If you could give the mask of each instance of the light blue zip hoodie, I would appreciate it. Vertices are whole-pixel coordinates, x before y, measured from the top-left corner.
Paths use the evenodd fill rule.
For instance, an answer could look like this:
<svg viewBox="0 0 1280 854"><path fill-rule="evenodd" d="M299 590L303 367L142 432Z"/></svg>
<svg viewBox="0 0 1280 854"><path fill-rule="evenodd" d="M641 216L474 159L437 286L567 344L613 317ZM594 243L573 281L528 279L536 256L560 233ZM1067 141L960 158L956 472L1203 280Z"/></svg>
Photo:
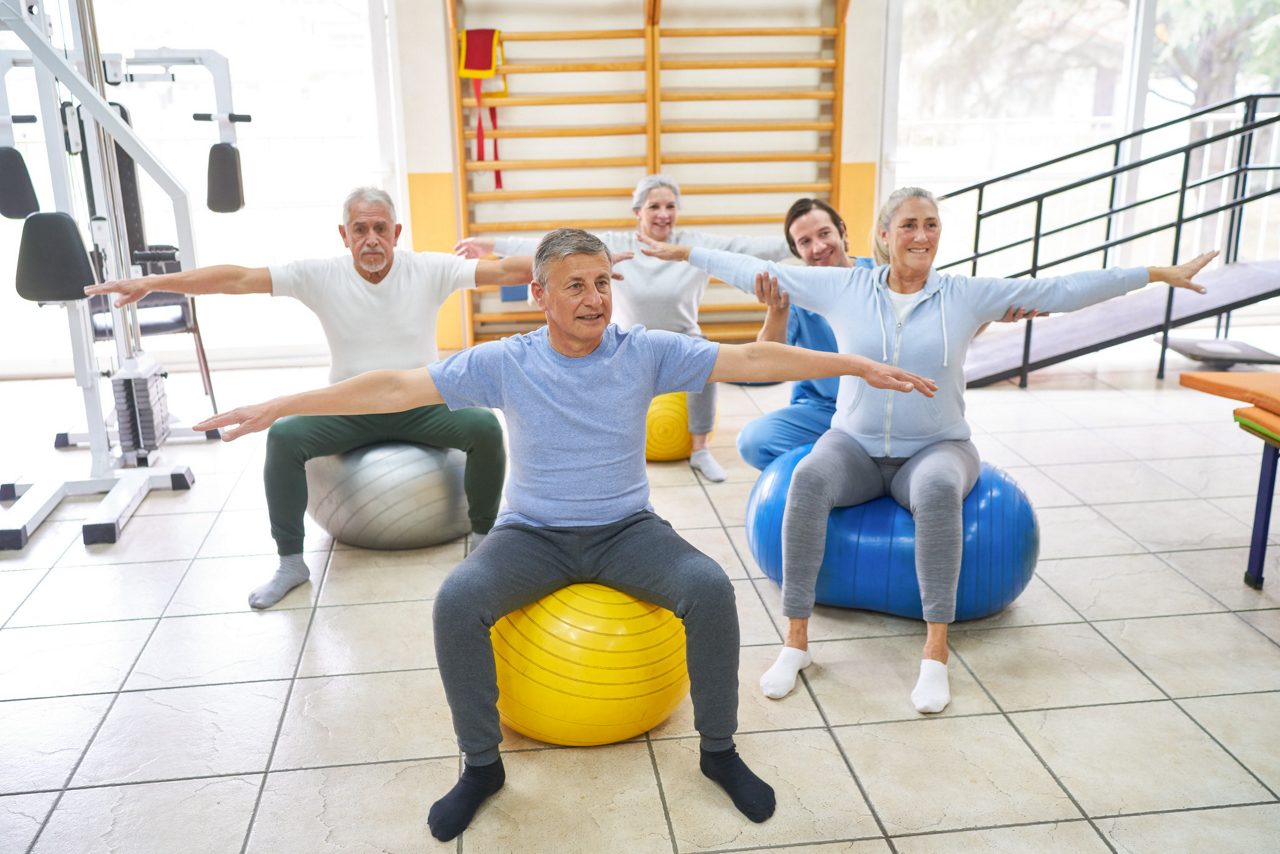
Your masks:
<svg viewBox="0 0 1280 854"><path fill-rule="evenodd" d="M1072 311L1140 288L1149 282L1146 268L1115 268L1040 279L970 278L931 270L921 296L900 324L887 295L888 265L871 269L783 266L742 255L694 247L688 262L748 293L754 293L755 274L765 271L776 277L795 305L823 315L832 327L841 353L861 355L934 380L939 386L934 398L873 388L857 377L841 376L832 426L855 438L872 457L905 458L934 443L946 440L967 440L972 433L964 418L964 363L968 345L982 324L1001 318L1011 306L1033 307L1042 312Z"/></svg>

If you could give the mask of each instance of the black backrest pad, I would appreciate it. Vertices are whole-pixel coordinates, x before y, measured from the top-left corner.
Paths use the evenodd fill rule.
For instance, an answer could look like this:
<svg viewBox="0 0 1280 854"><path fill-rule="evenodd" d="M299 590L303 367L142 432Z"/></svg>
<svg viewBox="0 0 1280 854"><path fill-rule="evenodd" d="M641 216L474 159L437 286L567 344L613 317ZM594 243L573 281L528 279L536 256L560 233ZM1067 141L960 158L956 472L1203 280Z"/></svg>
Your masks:
<svg viewBox="0 0 1280 854"><path fill-rule="evenodd" d="M0 152L0 215L10 219L22 219L31 213L38 211L39 207L29 173L22 155L15 147L1 147Z"/></svg>
<svg viewBox="0 0 1280 854"><path fill-rule="evenodd" d="M207 206L211 211L228 213L240 210L244 203L239 150L231 143L219 142L212 146L209 153L207 183Z"/></svg>
<svg viewBox="0 0 1280 854"><path fill-rule="evenodd" d="M26 300L45 302L84 299L83 287L95 283L94 275L81 235L74 219L64 212L33 213L25 221L21 238L15 279L18 294Z"/></svg>

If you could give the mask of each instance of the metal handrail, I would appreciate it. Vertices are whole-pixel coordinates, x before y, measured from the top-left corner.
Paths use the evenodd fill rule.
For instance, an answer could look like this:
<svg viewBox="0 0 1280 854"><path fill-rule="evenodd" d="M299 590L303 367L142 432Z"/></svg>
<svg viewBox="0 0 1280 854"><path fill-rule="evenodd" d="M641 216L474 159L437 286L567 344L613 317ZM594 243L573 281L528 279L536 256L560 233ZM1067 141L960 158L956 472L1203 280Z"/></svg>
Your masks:
<svg viewBox="0 0 1280 854"><path fill-rule="evenodd" d="M1249 194L1248 185L1249 174L1280 170L1280 164L1251 164L1254 133L1274 125L1280 133L1280 114L1258 120L1259 101L1280 100L1280 93L1262 93L1236 98L1054 158L1000 175L938 197L942 201L976 193L976 212L971 254L938 266L942 270L968 264L971 276L977 274L978 260L1030 244L1030 266L1013 277L1027 275L1101 252L1104 266L1112 249L1173 228L1172 263L1177 264L1185 224L1222 213L1229 213L1224 261L1229 264L1237 260L1244 223L1243 206L1280 192L1280 188ZM1103 149L1113 148L1112 168L990 209L983 209L988 188ZM1122 144L1159 130L1189 124L1197 118L1243 105L1243 114L1230 120L1239 125L1187 144L1122 164ZM1045 201L1109 179L1110 185L1106 209L1068 224L1044 229ZM1181 156L1181 177L1174 188L1139 200L1116 205L1117 180L1142 168ZM981 227L990 218L1034 205L1034 225L1029 236L991 248L981 249ZM1118 237L1113 234L1116 215L1175 196L1179 200L1174 220ZM1106 219L1105 239L1096 245L1051 259L1042 258L1041 249L1044 238ZM1228 140L1238 140L1234 165L1210 176L1189 180L1192 154ZM1190 213L1186 210L1189 191L1220 181L1232 181L1229 202ZM1162 329L1162 345L1157 377L1163 378L1169 330L1171 325L1173 293L1170 289ZM1020 384L1027 385L1033 323L1026 321Z"/></svg>

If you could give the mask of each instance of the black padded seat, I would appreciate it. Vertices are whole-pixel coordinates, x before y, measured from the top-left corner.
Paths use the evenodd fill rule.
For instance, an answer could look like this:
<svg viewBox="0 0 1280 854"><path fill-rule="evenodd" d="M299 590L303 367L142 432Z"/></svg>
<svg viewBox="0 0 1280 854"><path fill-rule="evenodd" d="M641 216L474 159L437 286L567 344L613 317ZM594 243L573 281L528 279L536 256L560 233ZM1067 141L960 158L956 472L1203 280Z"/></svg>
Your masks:
<svg viewBox="0 0 1280 854"><path fill-rule="evenodd" d="M18 294L25 299L36 302L71 301L85 299L84 288L96 281L78 226L72 217L62 212L38 212L32 214L25 220L21 237L15 281Z"/></svg>

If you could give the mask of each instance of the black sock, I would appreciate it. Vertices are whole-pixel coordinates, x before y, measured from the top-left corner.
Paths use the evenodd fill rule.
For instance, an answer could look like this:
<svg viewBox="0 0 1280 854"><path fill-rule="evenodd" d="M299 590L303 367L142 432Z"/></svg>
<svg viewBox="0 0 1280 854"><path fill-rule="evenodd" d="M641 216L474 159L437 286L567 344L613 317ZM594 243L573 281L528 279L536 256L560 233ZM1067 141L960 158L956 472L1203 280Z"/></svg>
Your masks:
<svg viewBox="0 0 1280 854"><path fill-rule="evenodd" d="M454 838L467 828L479 807L486 799L501 789L505 781L505 771L500 759L494 763L478 766L465 765L464 770L458 781L450 791L431 806L428 817L428 825L433 836L438 840L447 841Z"/></svg>
<svg viewBox="0 0 1280 854"><path fill-rule="evenodd" d="M701 750L700 767L705 776L718 784L728 793L736 808L754 822L763 822L773 815L775 808L775 795L773 789L750 770L734 748L722 751L712 752Z"/></svg>

